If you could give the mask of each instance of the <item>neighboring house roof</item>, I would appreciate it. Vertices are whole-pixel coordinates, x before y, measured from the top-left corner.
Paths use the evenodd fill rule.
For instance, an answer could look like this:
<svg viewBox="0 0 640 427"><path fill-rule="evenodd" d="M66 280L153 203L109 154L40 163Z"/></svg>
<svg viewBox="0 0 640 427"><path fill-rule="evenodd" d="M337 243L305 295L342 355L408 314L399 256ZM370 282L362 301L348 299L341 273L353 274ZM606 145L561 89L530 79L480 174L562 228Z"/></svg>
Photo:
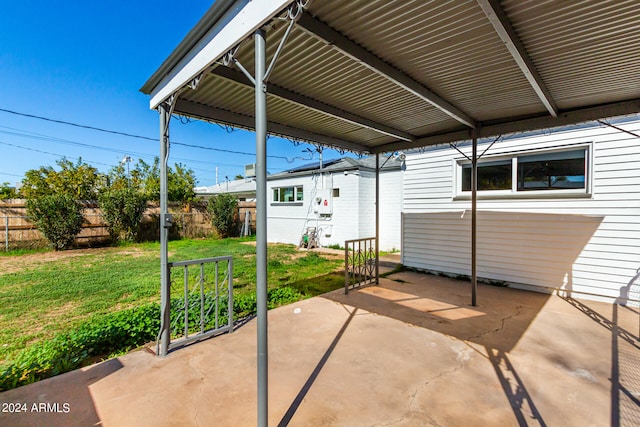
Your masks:
<svg viewBox="0 0 640 427"><path fill-rule="evenodd" d="M215 185L209 186L195 187L194 190L197 195L214 195L224 193L229 193L239 195L247 195L255 198L256 190L256 183L255 179L240 179L242 180L226 181Z"/></svg>
<svg viewBox="0 0 640 427"><path fill-rule="evenodd" d="M211 186L194 187L194 190L197 195L212 195L224 193L229 193L239 195L255 196L256 192L256 182L253 178L249 180L239 180L224 182ZM323 163L323 172L339 173L339 172L360 170L375 171L375 157L367 157L359 159L348 157L344 157L339 159L330 160ZM319 162L314 162L284 171L276 174L268 175L267 180L286 178L298 176L307 176L320 172ZM380 156L381 172L398 171L401 169L401 163L392 158L388 159L388 156Z"/></svg>
<svg viewBox="0 0 640 427"><path fill-rule="evenodd" d="M375 171L376 163L375 157L366 157L361 159L348 157L327 161L323 163L322 171L335 173L347 171L360 170ZM267 180L286 178L297 176L304 176L314 174L320 172L319 161L294 168L276 174L268 175ZM399 170L401 169L401 163L392 158L388 160L388 156L380 156L379 160L381 169L380 170L385 172Z"/></svg>

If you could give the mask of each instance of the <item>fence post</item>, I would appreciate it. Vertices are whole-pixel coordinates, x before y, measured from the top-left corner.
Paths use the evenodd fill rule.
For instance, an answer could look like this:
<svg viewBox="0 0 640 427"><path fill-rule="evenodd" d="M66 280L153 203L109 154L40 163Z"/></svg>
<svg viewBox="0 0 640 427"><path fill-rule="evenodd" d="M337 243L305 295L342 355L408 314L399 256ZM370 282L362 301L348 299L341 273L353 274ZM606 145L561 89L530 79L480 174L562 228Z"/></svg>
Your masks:
<svg viewBox="0 0 640 427"><path fill-rule="evenodd" d="M9 250L9 219L8 215L5 215L5 251L8 252Z"/></svg>

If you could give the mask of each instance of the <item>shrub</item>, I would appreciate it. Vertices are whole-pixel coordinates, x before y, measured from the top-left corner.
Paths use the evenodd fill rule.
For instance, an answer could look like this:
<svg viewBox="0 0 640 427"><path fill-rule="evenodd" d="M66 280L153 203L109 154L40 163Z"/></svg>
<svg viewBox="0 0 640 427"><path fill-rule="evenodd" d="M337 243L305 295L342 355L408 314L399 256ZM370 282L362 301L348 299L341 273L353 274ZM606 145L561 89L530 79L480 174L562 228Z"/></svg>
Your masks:
<svg viewBox="0 0 640 427"><path fill-rule="evenodd" d="M122 239L129 241L134 241L138 234L144 212L146 208L146 199L142 194L131 188L123 188L119 189L112 189L101 194L99 198L99 204L111 238L115 241Z"/></svg>
<svg viewBox="0 0 640 427"><path fill-rule="evenodd" d="M125 351L144 344L155 339L160 326L160 310L157 304L148 305L113 313L90 320L73 331L55 336L52 340L39 343L22 351L14 361L0 367L0 392L73 370L86 364L90 358L98 356L107 356L112 353Z"/></svg>
<svg viewBox="0 0 640 427"><path fill-rule="evenodd" d="M158 304L153 303L142 306L92 318L74 330L56 335L53 339L36 344L23 350L13 361L0 366L0 392L31 383L70 371L86 365L94 358L130 350L154 340L160 328L160 308ZM299 291L288 286L268 290L268 309L298 301L304 297ZM256 314L257 308L255 292L234 296L234 319L240 319ZM190 304L188 317L195 333L201 311L199 299L196 303ZM227 322L228 301L222 297L219 301L220 310L219 325ZM183 312L175 311L172 315L171 325L180 325L184 318ZM205 312L209 313L214 300L210 298L205 301ZM178 307L185 302L180 299L172 299L172 305ZM212 327L213 316L209 316L207 327Z"/></svg>
<svg viewBox="0 0 640 427"><path fill-rule="evenodd" d="M290 304L299 300L303 299L303 295L300 292L293 288L288 286L277 288L268 290L268 308L271 309L280 306Z"/></svg>
<svg viewBox="0 0 640 427"><path fill-rule="evenodd" d="M58 193L41 196L27 200L26 204L28 217L56 250L61 250L70 247L81 230L84 219L82 213L83 208L81 204L75 200L72 196L67 194Z"/></svg>
<svg viewBox="0 0 640 427"><path fill-rule="evenodd" d="M230 237L236 234L238 230L238 212L237 214L238 200L232 195L227 193L223 193L210 200L207 208L212 218L212 224L220 236L221 237Z"/></svg>

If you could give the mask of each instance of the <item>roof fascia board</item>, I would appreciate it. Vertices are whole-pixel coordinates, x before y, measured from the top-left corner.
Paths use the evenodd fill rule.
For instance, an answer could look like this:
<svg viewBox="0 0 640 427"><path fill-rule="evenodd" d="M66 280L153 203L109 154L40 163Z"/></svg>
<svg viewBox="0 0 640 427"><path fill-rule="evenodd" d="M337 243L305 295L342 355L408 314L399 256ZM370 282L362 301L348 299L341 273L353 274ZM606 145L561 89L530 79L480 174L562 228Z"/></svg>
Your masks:
<svg viewBox="0 0 640 427"><path fill-rule="evenodd" d="M548 111L553 117L557 117L558 113L558 108L550 92L538 72L534 64L504 11L500 5L498 0L476 0L492 25L500 38L543 104Z"/></svg>
<svg viewBox="0 0 640 427"><path fill-rule="evenodd" d="M310 109L348 122L395 138L407 141L413 141L417 138L410 134L351 113L297 93L288 90L272 83L267 83L267 93ZM218 66L211 73L224 78L243 85L252 86L247 82L247 78L241 73L224 66Z"/></svg>
<svg viewBox="0 0 640 427"><path fill-rule="evenodd" d="M479 129L478 138L485 138L535 130L553 128L581 123L609 117L616 117L640 113L640 98L625 101L570 110L559 113L557 117L552 117L548 115L524 118L501 122L482 123ZM382 153L409 149L470 139L472 130L461 130L452 132L421 137L414 143L399 142L380 145L370 149L371 153Z"/></svg>
<svg viewBox="0 0 640 427"><path fill-rule="evenodd" d="M162 80L151 92L150 108L154 109L167 98L191 81L227 52L249 36L292 2L292 0L256 0L248 2L244 1L241 8L232 8L233 15L229 21L220 26L214 25L202 38Z"/></svg>
<svg viewBox="0 0 640 427"><path fill-rule="evenodd" d="M182 99L178 99L176 103L175 113L226 124L253 131L255 126L255 120L253 116L248 116ZM366 146L342 139L320 134L273 122L267 122L267 129L268 133L275 135L327 146L358 152L370 152Z"/></svg>
<svg viewBox="0 0 640 427"><path fill-rule="evenodd" d="M471 128L475 127L475 120L459 109L426 87L419 83L403 72L387 63L329 26L323 22L311 16L308 12L304 12L297 22L298 26L314 37L338 50L344 54L397 85L419 97L459 122Z"/></svg>

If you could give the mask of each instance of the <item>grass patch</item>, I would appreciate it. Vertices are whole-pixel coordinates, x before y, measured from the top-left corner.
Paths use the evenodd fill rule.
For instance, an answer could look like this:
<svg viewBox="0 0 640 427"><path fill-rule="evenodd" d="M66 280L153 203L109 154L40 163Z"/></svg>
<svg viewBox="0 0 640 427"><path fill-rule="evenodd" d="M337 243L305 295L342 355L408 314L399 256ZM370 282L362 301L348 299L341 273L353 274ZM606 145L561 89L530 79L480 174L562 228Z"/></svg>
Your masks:
<svg viewBox="0 0 640 427"><path fill-rule="evenodd" d="M378 276L385 278L389 276L397 273L402 272L406 270L405 266L402 264L397 264L395 268L394 266L394 269L385 273L382 273Z"/></svg>
<svg viewBox="0 0 640 427"><path fill-rule="evenodd" d="M47 248L21 248L19 249L12 249L8 251L4 251L0 252L0 257L10 257L30 254L34 254L46 252L51 252L51 249Z"/></svg>
<svg viewBox="0 0 640 427"><path fill-rule="evenodd" d="M80 366L89 358L118 354L142 343L125 341L113 324L120 321L111 317L126 312L125 317L137 318L130 314L158 304L160 297L159 243L121 244L115 247L44 253L40 255L33 251L4 259L16 268L0 270L0 363L0 376L14 369L22 369L26 380L34 380ZM313 252L300 252L292 245L270 245L268 265L269 309L343 287L343 274L335 272L343 262L340 258ZM231 255L234 261L234 305L236 318L255 313L255 246L246 243L251 238L221 240L201 239L173 241L169 243L169 261L175 261ZM138 339L153 341L159 328L154 325L153 335L136 334ZM98 345L92 340L98 335L107 337L108 345ZM52 367L44 355L53 359L60 358L59 366ZM147 310L139 322L152 322ZM35 359L38 368L29 367ZM97 330L90 329L90 325L96 325ZM135 329L135 325L124 329Z"/></svg>

